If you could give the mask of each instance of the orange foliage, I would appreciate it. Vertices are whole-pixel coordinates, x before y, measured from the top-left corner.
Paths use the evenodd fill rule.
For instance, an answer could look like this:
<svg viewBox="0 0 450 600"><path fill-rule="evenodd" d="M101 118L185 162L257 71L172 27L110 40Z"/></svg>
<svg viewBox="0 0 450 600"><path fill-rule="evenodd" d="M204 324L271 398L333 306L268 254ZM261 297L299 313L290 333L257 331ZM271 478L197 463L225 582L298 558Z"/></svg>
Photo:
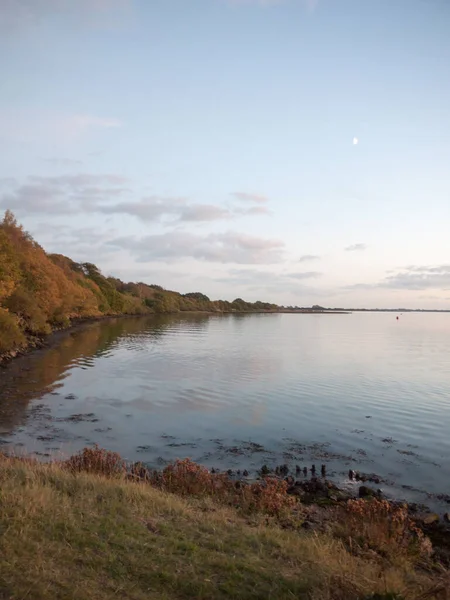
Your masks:
<svg viewBox="0 0 450 600"><path fill-rule="evenodd" d="M102 314L135 314L148 312L141 299L117 290L115 286L122 285L119 280L108 281L93 264L90 271L62 255L48 255L17 222L13 214L8 210L0 224L0 308L4 309L0 325L0 335L3 336L2 352L16 348L24 342L22 332L31 335L44 335L49 333L56 327L67 327L72 319L98 316Z"/></svg>
<svg viewBox="0 0 450 600"><path fill-rule="evenodd" d="M373 499L368 500L360 499L348 500L341 523L342 530L350 545L373 550L383 555L392 554L415 554L419 556L430 555L432 548L430 542L409 516L407 505L394 504L385 500Z"/></svg>
<svg viewBox="0 0 450 600"><path fill-rule="evenodd" d="M85 472L103 475L108 477L117 476L125 472L125 463L118 453L113 452L100 448L96 444L91 448L85 448L77 454L71 457L63 463L63 466L73 473L78 472Z"/></svg>
<svg viewBox="0 0 450 600"><path fill-rule="evenodd" d="M216 474L188 459L178 460L173 464L168 465L162 472L155 472L150 475L150 480L153 485L170 492L182 495L205 497L212 497L225 504L232 505L244 510L252 512L261 512L271 515L278 515L295 505L296 499L292 496L287 494L287 483L283 480L269 478L249 484L231 479L225 474Z"/></svg>
<svg viewBox="0 0 450 600"><path fill-rule="evenodd" d="M175 313L181 311L199 311L222 312L277 310L277 306L261 302L249 303L237 298L233 303L222 301L212 301L206 296L198 292L182 295L153 284L135 283L125 283L114 277L105 277L93 263L79 264L62 255L48 255L18 223L10 210L6 212L0 224L0 308L7 309L12 318L3 316L0 331L4 338L2 352L16 349L23 342L22 333L29 337L46 335L54 329L69 326L72 319L111 315L155 313ZM19 337L11 334L15 327L19 327ZM7 336L1 327L8 327L11 335Z"/></svg>

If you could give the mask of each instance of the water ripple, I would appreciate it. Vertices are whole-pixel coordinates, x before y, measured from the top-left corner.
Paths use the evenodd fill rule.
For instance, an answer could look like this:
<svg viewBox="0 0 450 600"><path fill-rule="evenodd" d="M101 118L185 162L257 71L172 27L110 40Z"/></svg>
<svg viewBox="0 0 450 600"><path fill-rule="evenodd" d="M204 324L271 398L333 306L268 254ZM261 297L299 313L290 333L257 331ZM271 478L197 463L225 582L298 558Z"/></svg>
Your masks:
<svg viewBox="0 0 450 600"><path fill-rule="evenodd" d="M397 483L437 493L450 493L450 471L445 459L450 451L450 371L447 364L450 351L450 314L407 314L398 323L392 314L356 314L339 317L311 315L187 316L129 319L94 324L63 341L60 348L23 359L22 370L13 362L0 383L2 437L17 443L23 443L45 453L49 434L42 431L54 420L59 427L51 446L73 450L93 441L119 451L128 458L140 460L145 447L145 458L156 465L161 457L171 460L183 452L206 461L258 466L263 454L242 455L223 451L210 440L220 439L224 447L233 447L233 440L250 440L265 447L264 460L287 460L294 439L305 449L294 452L295 460L326 460L339 474L351 463L384 474L395 472ZM46 416L33 410L34 402L46 407ZM174 437L169 447L161 433ZM327 451L310 449L324 443Z"/></svg>

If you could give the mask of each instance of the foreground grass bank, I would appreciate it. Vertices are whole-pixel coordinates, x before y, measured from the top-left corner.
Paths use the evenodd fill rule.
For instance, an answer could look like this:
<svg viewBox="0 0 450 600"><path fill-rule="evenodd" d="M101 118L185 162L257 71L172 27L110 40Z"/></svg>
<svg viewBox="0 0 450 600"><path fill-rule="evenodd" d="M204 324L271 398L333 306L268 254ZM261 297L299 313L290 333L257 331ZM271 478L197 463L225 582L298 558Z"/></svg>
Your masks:
<svg viewBox="0 0 450 600"><path fill-rule="evenodd" d="M104 599L108 598L149 599L189 598L290 599L295 598L355 600L389 592L407 600L448 598L445 583L447 575L443 570L429 568L406 555L384 559L374 553L367 556L355 555L339 539L283 525L283 520L261 512L250 512L224 506L209 497L183 497L163 491L145 483L132 481L119 475L112 477L76 471L58 464L47 465L0 456L0 598L46 600L55 599Z"/></svg>

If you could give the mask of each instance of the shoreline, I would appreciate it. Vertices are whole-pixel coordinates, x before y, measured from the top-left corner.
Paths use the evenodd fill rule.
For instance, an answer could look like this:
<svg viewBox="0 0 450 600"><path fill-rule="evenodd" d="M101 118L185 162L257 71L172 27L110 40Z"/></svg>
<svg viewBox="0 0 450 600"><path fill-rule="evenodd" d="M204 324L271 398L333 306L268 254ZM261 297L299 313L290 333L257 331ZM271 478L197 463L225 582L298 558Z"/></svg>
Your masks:
<svg viewBox="0 0 450 600"><path fill-rule="evenodd" d="M382 501L351 500L341 506L324 508L321 521L317 509L286 493L286 482L269 478L243 486L231 481L221 474L214 475L189 460L180 461L158 472L145 472L136 465L130 470L118 454L97 448L85 449L66 461L45 465L29 459L8 458L0 454L0 481L3 499L0 503L1 551L8 559L1 563L2 589L8 598L38 597L47 600L72 596L75 588L82 598L105 599L119 595L134 600L145 598L206 598L252 600L259 598L330 600L447 600L450 585L445 539L416 526L402 506L392 506Z"/></svg>
<svg viewBox="0 0 450 600"><path fill-rule="evenodd" d="M335 482L334 473L327 470L327 464L322 464L319 469L313 464L310 468L297 466L291 468L286 464L281 464L272 468L264 464L259 468L226 468L226 465L221 468L210 467L199 462L191 461L214 476L223 477L237 485L247 485L267 479L273 479L287 484L287 494L298 497L306 504L321 507L338 505L351 499L374 499L383 500L393 505L403 505L408 507L408 512L417 515L421 518L432 517L428 524L447 523L450 537L450 495L427 493L429 500L436 499L442 504L435 510L427 503L408 500L398 494L386 493L382 487L386 480L380 475L349 469L346 481ZM31 453L22 448L23 453L17 454L12 443L10 453L7 444L0 451L0 456L34 461L39 464L45 465L63 462L89 449L100 449L95 441L74 454L60 452L55 459L51 454ZM161 472L169 466L183 460L192 461L189 457L167 460L161 459L159 463L143 460L121 459L134 478L146 480L148 474Z"/></svg>
<svg viewBox="0 0 450 600"><path fill-rule="evenodd" d="M103 315L96 317L90 317L78 319L74 319L68 327L56 329L47 335L31 337L27 339L27 346L17 349L8 351L0 356L0 367L6 367L10 362L38 351L54 348L59 342L62 337L76 332L89 325L108 320L130 318L140 318L148 316L152 313L142 313L144 314L130 315L126 314L120 315Z"/></svg>
<svg viewBox="0 0 450 600"><path fill-rule="evenodd" d="M10 454L6 451L0 451L0 460L7 460L19 464L38 465L43 468L63 468L69 464L74 476L82 472L91 473L113 479L118 477L126 483L144 485L180 496L193 499L200 495L225 504L231 489L235 490L243 497L257 489L275 486L281 503L289 507L290 518L294 518L300 508L302 513L301 529L314 534L328 534L330 530L339 521L339 515L355 502L364 507L374 503L388 513L402 511L408 520L430 540L439 563L450 568L450 508L443 516L433 512L423 505L385 497L382 490L369 486L377 482L377 477L349 470L349 481L356 481L358 485L354 490L347 489L327 479L326 467L322 464L319 475L314 467L296 470L295 476L287 474L286 465L281 465L272 470L264 465L252 478L246 470L240 471L210 469L192 461L188 458L167 463L164 467L154 468L142 461L136 462L124 460L119 454L101 448L96 443L77 452L45 463L27 454L20 456ZM173 477L180 478L173 487ZM169 487L165 489L163 481L168 483ZM370 518L361 514L360 519Z"/></svg>

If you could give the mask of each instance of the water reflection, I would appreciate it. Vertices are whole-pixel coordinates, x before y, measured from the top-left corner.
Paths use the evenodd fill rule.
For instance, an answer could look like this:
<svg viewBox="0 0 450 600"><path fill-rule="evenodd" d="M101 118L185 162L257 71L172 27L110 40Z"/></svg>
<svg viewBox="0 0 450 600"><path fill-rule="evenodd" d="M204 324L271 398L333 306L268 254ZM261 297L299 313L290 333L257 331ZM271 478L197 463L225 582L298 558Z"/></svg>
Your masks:
<svg viewBox="0 0 450 600"><path fill-rule="evenodd" d="M450 371L447 364L450 351L450 315L405 315L398 323L392 314L316 315L241 315L215 316L200 314L107 320L61 336L58 345L13 362L0 373L0 439L13 445L24 444L28 451L46 455L62 450L66 454L96 442L132 460L143 460L154 466L185 455L210 466L255 469L263 464L327 462L327 471L339 480L351 468L380 474L395 487L417 493L417 488L449 494L450 470L446 459L450 451Z"/></svg>
<svg viewBox="0 0 450 600"><path fill-rule="evenodd" d="M43 349L18 359L0 370L0 434L6 433L17 427L25 425L27 418L27 409L30 401L40 398L47 394L55 394L62 389L71 369L78 367L85 369L94 367L97 357L107 357L124 339L130 348L137 350L147 348L149 344L158 344L167 330L177 322L188 322L191 331L205 329L209 318L205 315L197 315L181 316L177 319L172 316L159 315L148 317L135 317L111 319L85 324L69 332L62 332L50 340L51 345L50 349Z"/></svg>

